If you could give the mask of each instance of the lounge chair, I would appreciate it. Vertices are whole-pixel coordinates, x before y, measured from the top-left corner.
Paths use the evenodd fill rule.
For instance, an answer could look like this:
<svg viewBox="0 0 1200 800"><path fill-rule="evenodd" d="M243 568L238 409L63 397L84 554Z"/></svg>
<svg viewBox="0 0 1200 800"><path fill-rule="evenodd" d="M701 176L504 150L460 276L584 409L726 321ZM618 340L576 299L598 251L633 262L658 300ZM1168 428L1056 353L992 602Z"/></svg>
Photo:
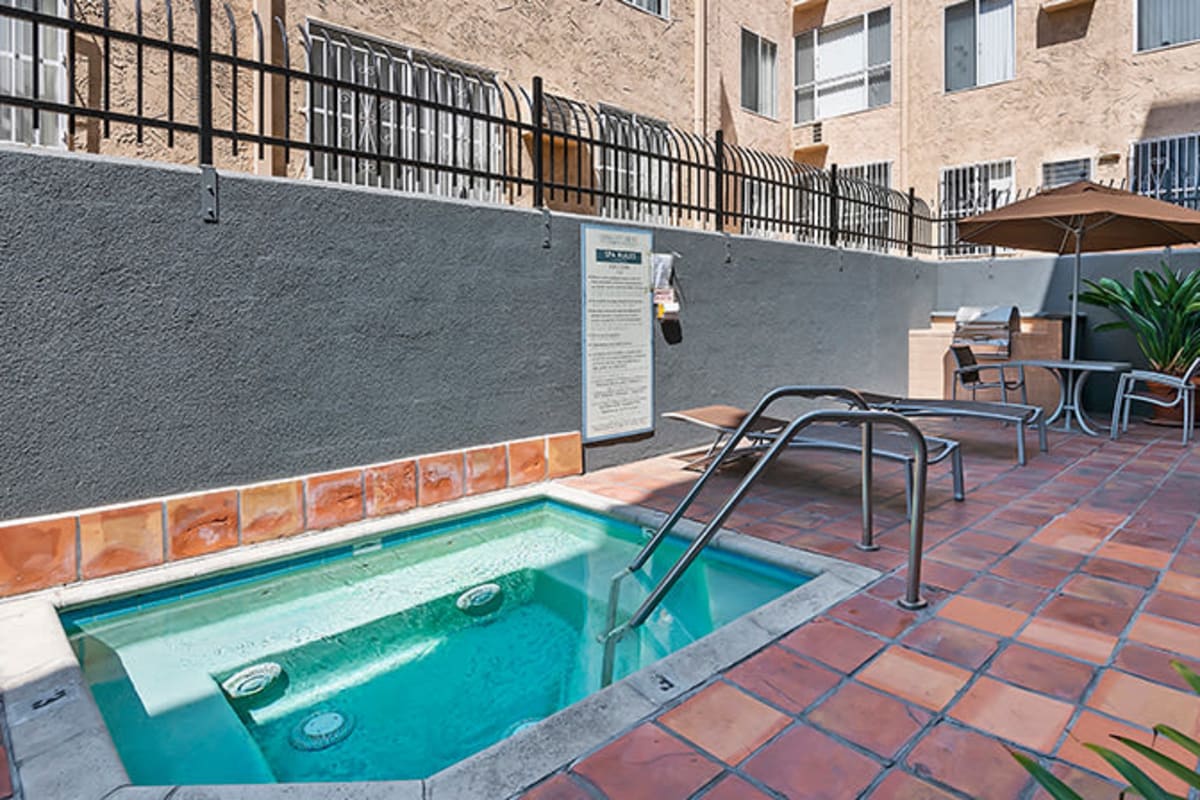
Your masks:
<svg viewBox="0 0 1200 800"><path fill-rule="evenodd" d="M869 392L859 392L872 408L895 412L908 417L989 419L1016 425L1018 464L1026 465L1025 431L1027 426L1036 424L1039 440L1039 448L1042 453L1048 452L1047 432L1045 415L1039 406L977 401L906 398L891 395Z"/></svg>
<svg viewBox="0 0 1200 800"><path fill-rule="evenodd" d="M690 423L715 432L717 437L703 456L689 463L687 467L696 466L714 457L718 450L736 430L750 412L729 405L712 405L662 414L664 418ZM836 424L820 423L805 429L791 443L790 447L862 453L862 434L856 427ZM876 457L906 464L906 498L910 498L913 478L913 453L909 439L903 434L888 430L873 431L872 451ZM963 467L959 445L956 441L926 435L928 465L936 464L950 458L955 500L962 501L964 497ZM765 451L787 425L789 421L763 415L743 434L748 444L730 455L742 456Z"/></svg>

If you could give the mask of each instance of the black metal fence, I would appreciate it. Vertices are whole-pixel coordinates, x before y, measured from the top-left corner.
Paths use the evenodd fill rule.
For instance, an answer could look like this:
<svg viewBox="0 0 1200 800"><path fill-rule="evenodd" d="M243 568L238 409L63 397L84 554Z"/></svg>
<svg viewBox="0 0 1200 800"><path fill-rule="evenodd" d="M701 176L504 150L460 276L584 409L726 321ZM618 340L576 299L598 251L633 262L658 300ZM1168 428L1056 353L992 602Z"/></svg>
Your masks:
<svg viewBox="0 0 1200 800"><path fill-rule="evenodd" d="M1007 255L1018 251L984 245L979 245L958 241L957 222L973 215L981 214L1033 196L1054 186L993 189L988 187L985 179L960 183L949 179L943 174L935 217L936 251L940 256L950 258L961 257ZM1127 189L1126 181L1110 180L1101 184L1122 189Z"/></svg>
<svg viewBox="0 0 1200 800"><path fill-rule="evenodd" d="M605 217L908 254L934 252L937 221L913 191L902 192L813 167L726 141L722 130L709 138L603 105L595 107L548 93L538 77L527 90L473 67L310 22L290 34L282 19L238 18L228 4L214 17L211 0L197 0L175 9L172 0L156 0L154 8L113 8L107 0L82 5L66 0L66 14L52 13L58 0L20 0L14 5L0 5L0 24L14 20L18 64L29 63L31 74L0 94L0 116L9 121L7 138L41 143L70 142L73 147L167 158L212 167L248 169L255 160L273 165L266 171L382 188L575 211Z"/></svg>

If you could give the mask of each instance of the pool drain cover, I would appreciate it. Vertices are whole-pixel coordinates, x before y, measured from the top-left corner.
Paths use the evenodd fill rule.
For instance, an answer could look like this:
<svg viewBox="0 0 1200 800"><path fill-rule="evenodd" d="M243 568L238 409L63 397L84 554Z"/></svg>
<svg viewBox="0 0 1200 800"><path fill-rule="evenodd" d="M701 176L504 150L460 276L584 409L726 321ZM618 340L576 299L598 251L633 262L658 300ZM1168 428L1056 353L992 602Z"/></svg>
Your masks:
<svg viewBox="0 0 1200 800"><path fill-rule="evenodd" d="M488 583L471 588L458 597L456 604L458 609L471 616L483 616L491 613L499 608L503 600L502 588L496 583Z"/></svg>
<svg viewBox="0 0 1200 800"><path fill-rule="evenodd" d="M221 685L224 692L232 699L237 700L250 698L260 694L272 686L279 678L282 673L282 667L276 662L264 662L243 669L226 679Z"/></svg>
<svg viewBox="0 0 1200 800"><path fill-rule="evenodd" d="M353 718L341 712L326 710L314 712L303 719L293 728L290 739L291 743L297 750L316 751L330 747L346 739L354 729Z"/></svg>

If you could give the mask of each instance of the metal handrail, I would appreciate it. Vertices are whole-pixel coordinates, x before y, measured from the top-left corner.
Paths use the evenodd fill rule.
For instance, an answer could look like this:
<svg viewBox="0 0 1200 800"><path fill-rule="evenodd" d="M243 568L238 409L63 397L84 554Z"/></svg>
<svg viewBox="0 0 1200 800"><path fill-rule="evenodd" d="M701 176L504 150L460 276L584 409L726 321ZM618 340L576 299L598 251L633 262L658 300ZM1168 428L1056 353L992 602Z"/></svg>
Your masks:
<svg viewBox="0 0 1200 800"><path fill-rule="evenodd" d="M784 398L830 398L844 401L854 407L863 410L869 410L870 406L858 391L844 387L788 385L775 388L763 396L755 407L729 437L721 451L710 463L701 476L667 518L659 527L648 542L619 576L636 571L644 565L671 529L683 515L722 462L728 456L773 403Z"/></svg>
<svg viewBox="0 0 1200 800"><path fill-rule="evenodd" d="M739 443L773 403L783 398L831 398L840 400L865 411L870 408L861 394L855 390L843 387L787 385L776 388L766 393L730 436L721 451L716 455L686 495L627 566L613 576L611 580L604 632L598 640L603 641L615 628L621 584L622 580L640 569L650 558L725 459L735 450ZM860 548L868 550L878 549L873 544L870 530L871 500L865 487L863 491L864 532ZM870 426L863 427L863 451L870 452L873 448ZM863 486L870 483L871 459L863 459Z"/></svg>
<svg viewBox="0 0 1200 800"><path fill-rule="evenodd" d="M855 409L846 411L824 410L809 412L793 420L747 474L719 510L627 621L617 626L609 625L601 640L605 646L602 667L602 686L611 683L617 642L629 631L642 625L695 559L711 540L754 482L803 429L817 422L847 422L862 425L865 431L877 423L898 428L907 435L913 446L914 462L912 489L909 555L905 596L897 602L905 609L923 608L927 602L920 597L920 578L927 469L927 448L924 436L913 422L894 412ZM702 477L702 482L727 454L737 439L732 439ZM610 601L615 601L620 579L631 571L628 569L614 578ZM665 523L652 541L643 549L643 553L657 545L666 527ZM869 471L864 467L864 497L871 491ZM863 449L863 462L871 462L872 449ZM752 414L737 430L743 435L752 419ZM755 410L758 415L768 402L769 393ZM844 398L854 394L851 390L835 390ZM695 496L693 490L679 506L685 506ZM610 606L609 617L615 621L615 602ZM634 563L645 563L640 552ZM678 519L678 514L674 513L667 520ZM780 391L805 387L783 387Z"/></svg>

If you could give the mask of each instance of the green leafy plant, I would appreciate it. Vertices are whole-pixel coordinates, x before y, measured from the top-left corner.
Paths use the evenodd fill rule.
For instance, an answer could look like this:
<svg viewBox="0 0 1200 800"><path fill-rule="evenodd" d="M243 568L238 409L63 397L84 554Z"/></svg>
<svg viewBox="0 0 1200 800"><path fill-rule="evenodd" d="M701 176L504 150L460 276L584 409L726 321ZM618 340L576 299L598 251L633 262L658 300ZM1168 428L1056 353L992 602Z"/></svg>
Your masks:
<svg viewBox="0 0 1200 800"><path fill-rule="evenodd" d="M1146 774L1142 769L1114 750L1095 744L1084 745L1095 752L1117 771L1129 784L1126 791L1149 800L1186 800L1180 796L1168 792ZM1112 738L1191 787L1200 789L1200 772L1192 766L1186 765L1140 742L1114 734ZM1009 752L1055 800L1086 800L1034 759L1023 753ZM1154 726L1154 744L1160 736L1173 742L1200 760L1200 742L1170 726L1161 724ZM1176 670L1196 693L1200 695L1200 676L1178 661L1170 661L1171 667Z"/></svg>
<svg viewBox="0 0 1200 800"><path fill-rule="evenodd" d="M1098 281L1085 280L1087 289L1080 294L1080 300L1085 303L1105 308L1116 314L1121 319L1098 326L1096 330L1128 329L1133 333L1140 349L1154 370L1174 375L1182 375L1191 362L1200 355L1200 270L1183 277L1162 263L1160 271L1136 270L1128 287L1111 278L1102 278Z"/></svg>

